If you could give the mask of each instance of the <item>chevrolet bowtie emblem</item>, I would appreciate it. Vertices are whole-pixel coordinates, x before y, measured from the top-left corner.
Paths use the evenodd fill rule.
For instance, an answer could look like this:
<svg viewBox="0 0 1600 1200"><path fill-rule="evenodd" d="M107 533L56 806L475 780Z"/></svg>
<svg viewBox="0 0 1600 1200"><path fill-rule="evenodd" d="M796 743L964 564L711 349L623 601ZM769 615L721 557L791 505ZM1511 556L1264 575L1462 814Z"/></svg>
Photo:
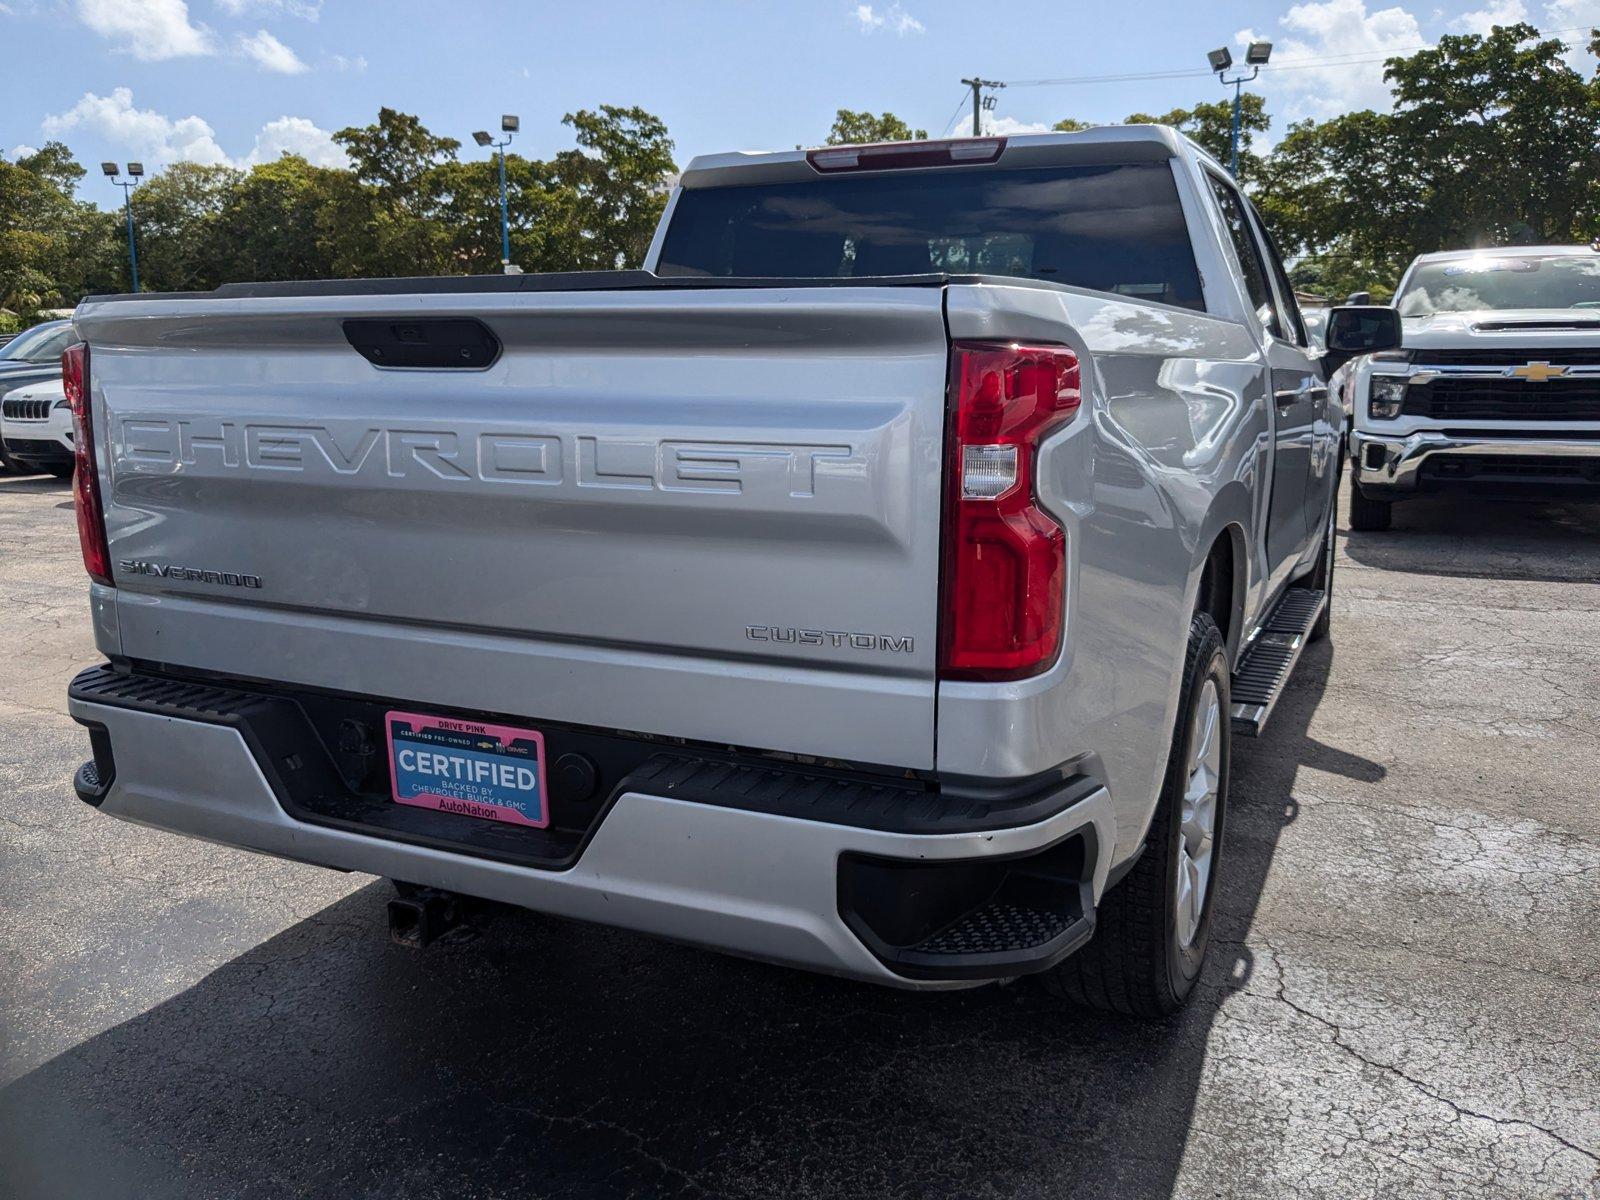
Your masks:
<svg viewBox="0 0 1600 1200"><path fill-rule="evenodd" d="M1565 376L1569 371L1566 366L1555 366L1546 361L1535 361L1522 366L1508 369L1507 375L1531 382L1540 383Z"/></svg>

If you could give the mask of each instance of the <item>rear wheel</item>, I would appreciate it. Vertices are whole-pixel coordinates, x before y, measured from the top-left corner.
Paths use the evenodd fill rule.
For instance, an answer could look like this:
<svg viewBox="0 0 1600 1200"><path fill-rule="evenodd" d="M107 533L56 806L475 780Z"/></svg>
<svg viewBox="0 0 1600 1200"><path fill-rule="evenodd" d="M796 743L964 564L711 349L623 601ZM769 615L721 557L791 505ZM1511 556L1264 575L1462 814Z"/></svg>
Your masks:
<svg viewBox="0 0 1600 1200"><path fill-rule="evenodd" d="M1384 531L1391 527L1392 517L1391 502L1371 499L1363 494L1352 471L1350 486L1350 526L1355 531Z"/></svg>
<svg viewBox="0 0 1600 1200"><path fill-rule="evenodd" d="M1037 978L1047 991L1072 1001L1127 1015L1158 1018L1177 1009L1190 994L1200 974L1209 939L1227 799L1231 735L1229 674L1221 633L1209 613L1198 613L1192 619L1180 700L1167 772L1142 855L1127 876L1103 898L1098 910L1095 936L1086 948Z"/></svg>

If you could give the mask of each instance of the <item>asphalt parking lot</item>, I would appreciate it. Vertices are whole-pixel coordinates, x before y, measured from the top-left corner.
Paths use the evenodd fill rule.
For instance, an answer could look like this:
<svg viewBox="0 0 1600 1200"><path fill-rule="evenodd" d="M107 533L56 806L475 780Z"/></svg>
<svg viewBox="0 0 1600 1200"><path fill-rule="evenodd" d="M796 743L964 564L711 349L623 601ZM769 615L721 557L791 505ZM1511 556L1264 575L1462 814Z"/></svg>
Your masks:
<svg viewBox="0 0 1600 1200"><path fill-rule="evenodd" d="M818 978L523 913L497 912L470 935L412 953L385 940L387 884L226 850L102 818L74 798L69 781L87 743L63 711L66 681L93 658L68 487L52 480L0 478L0 1197L1018 1196L1593 1197L1600 1182L1600 506L1424 502L1398 508L1391 534L1341 534L1333 640L1309 653L1265 740L1239 743L1218 930L1204 986L1182 1015L1154 1026L1056 1007L1029 985L922 997Z"/></svg>

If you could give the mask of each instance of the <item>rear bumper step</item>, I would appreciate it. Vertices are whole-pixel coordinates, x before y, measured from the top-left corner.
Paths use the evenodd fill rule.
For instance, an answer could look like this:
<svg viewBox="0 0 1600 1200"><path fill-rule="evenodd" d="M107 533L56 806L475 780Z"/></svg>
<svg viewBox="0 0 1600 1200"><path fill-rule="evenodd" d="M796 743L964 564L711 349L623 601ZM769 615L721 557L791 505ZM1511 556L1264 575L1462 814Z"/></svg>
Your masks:
<svg viewBox="0 0 1600 1200"><path fill-rule="evenodd" d="M1251 737L1261 736L1306 644L1309 632L1329 600L1325 591L1291 587L1284 594L1260 633L1243 654L1232 678L1232 726L1235 733Z"/></svg>
<svg viewBox="0 0 1600 1200"><path fill-rule="evenodd" d="M559 859L536 860L530 842L507 849L511 827L399 805L351 790L316 729L315 700L99 667L73 681L69 711L96 732L93 800L108 815L288 858L642 931L727 952L905 987L948 987L1042 970L1088 940L1116 829L1107 792L1091 779L1058 779L1050 798L930 793L926 783L863 774L825 773L664 752L646 743L636 763L611 779L590 823L568 836ZM433 816L446 825L424 832L384 824L397 810ZM383 820L349 805L376 804ZM553 751L563 744L556 729L546 741Z"/></svg>

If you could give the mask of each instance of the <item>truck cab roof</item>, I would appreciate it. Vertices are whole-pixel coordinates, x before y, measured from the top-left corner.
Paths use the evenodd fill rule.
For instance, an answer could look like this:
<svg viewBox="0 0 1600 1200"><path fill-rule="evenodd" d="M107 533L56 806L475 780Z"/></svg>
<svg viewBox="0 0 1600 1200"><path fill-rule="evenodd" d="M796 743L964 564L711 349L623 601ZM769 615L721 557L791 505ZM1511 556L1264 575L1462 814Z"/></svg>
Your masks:
<svg viewBox="0 0 1600 1200"><path fill-rule="evenodd" d="M1170 126L1144 125L1104 125L1081 131L999 135L876 144L872 149L966 147L993 144L998 153L980 161L999 166L1054 166L1090 162L1101 163L1155 161L1192 154L1209 158L1198 146ZM814 178L821 173L814 164L816 154L866 148L844 146L778 151L740 151L702 155L692 158L679 183L686 189ZM940 164L918 162L918 167L938 169ZM946 164L958 170L961 161Z"/></svg>

